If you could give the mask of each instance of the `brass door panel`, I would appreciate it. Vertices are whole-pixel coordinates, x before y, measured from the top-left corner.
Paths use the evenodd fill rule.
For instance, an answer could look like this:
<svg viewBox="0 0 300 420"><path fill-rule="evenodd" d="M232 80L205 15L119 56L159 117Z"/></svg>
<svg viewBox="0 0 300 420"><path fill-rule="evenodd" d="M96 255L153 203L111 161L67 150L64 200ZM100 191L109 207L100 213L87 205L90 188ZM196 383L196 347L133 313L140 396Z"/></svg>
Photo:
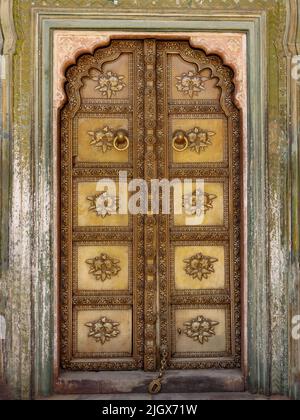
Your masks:
<svg viewBox="0 0 300 420"><path fill-rule="evenodd" d="M228 179L208 178L203 177L204 183L204 192L206 195L204 202L204 214L199 220L197 230L202 229L216 227L227 229L228 225L229 212L228 201L229 190L228 189ZM195 227L196 217L191 217L191 212L193 208L193 195L189 194L183 195L182 214L176 214L172 215L171 220L172 228L184 228L186 231L186 226ZM195 183L193 183L193 190L197 189ZM187 212L183 212L185 208Z"/></svg>
<svg viewBox="0 0 300 420"><path fill-rule="evenodd" d="M99 189L98 181L102 178L118 179L120 170L126 170L130 178L142 178L144 174L144 123L143 116L144 94L144 47L142 41L115 41L108 48L100 49L93 55L84 55L67 72L67 91L69 100L61 112L61 147L62 151L61 166L61 274L62 280L61 353L62 367L66 369L79 370L125 370L142 368L144 355L144 217L115 214L119 204L109 191ZM98 203L104 198L110 203L105 213Z"/></svg>
<svg viewBox="0 0 300 420"><path fill-rule="evenodd" d="M227 148L228 144L227 137L227 120L223 114L213 114L201 115L200 119L198 114L186 116L182 115L170 115L170 131L169 136L175 143L179 133L183 132L188 142L188 146L184 152L177 148L172 147L174 142L170 143L170 149L171 163L179 165L205 163L212 166L218 164L221 166L226 166L228 158L227 155ZM202 142L197 140L202 137Z"/></svg>
<svg viewBox="0 0 300 420"><path fill-rule="evenodd" d="M198 362L200 367L205 365L205 359L231 357L230 326L230 312L229 307L223 306L198 305L188 306L176 306L172 307L173 312L172 323L172 357L176 359L187 359L204 360Z"/></svg>
<svg viewBox="0 0 300 420"><path fill-rule="evenodd" d="M114 114L78 114L78 118L74 119L75 147L77 146L77 163L93 163L96 165L100 163L106 163L127 164L132 161L132 142L128 139L132 139L132 127L131 114L126 119L122 115ZM118 132L124 132L129 141L128 148L124 143L124 150L117 150L114 146L114 141L117 136Z"/></svg>
<svg viewBox="0 0 300 420"><path fill-rule="evenodd" d="M239 112L234 104L232 77L232 71L224 66L219 56L208 56L201 50L192 49L187 42L159 42L157 44L157 67L158 81L157 102L158 166L160 179L204 179L204 209L198 223L196 218L190 222L187 215L160 215L158 224L159 274L160 294L159 308L160 330L160 344L169 349L169 369L235 368L241 365L240 324L240 215L240 137ZM193 197L199 193L194 186L191 197L182 197L183 204L190 203L192 213Z"/></svg>
<svg viewBox="0 0 300 420"><path fill-rule="evenodd" d="M188 42L148 40L113 40L109 46L82 56L66 71L68 99L61 113L61 366L69 370L157 370L160 362L160 346L168 350L168 369L237 368L241 366L240 181L240 114L234 103L233 73L218 56L208 56L201 50L191 48ZM192 194L183 194L179 204L188 214L175 214L172 191L171 196L171 213L167 215L148 213L143 215L115 214L119 207L118 199L99 187L98 181L102 178L118 179L120 171L127 171L127 183L136 178L144 179L151 187L151 179L191 179ZM195 219L194 200L198 193L203 195L203 214ZM104 211L98 203L104 198L110 203L112 211ZM204 180L204 191L197 191L196 179Z"/></svg>
<svg viewBox="0 0 300 420"><path fill-rule="evenodd" d="M73 183L73 225L75 230L91 230L93 231L101 229L128 230L132 229L132 217L127 214L115 214L114 210L117 204L113 199L110 213L109 205L107 208L107 212L103 213L99 212L97 205L97 201L101 192L98 190L97 183L100 178L76 177ZM115 192L118 194L118 184Z"/></svg>
<svg viewBox="0 0 300 420"><path fill-rule="evenodd" d="M74 313L74 341L73 345L75 358L102 358L107 359L132 357L132 308L129 306L105 306L101 307L97 305L97 307L90 306L76 307ZM105 329L105 334L101 335L97 334L100 328L99 325Z"/></svg>
<svg viewBox="0 0 300 420"><path fill-rule="evenodd" d="M172 244L171 264L172 272L171 276L172 284L172 293L178 293L181 291L189 292L194 295L197 291L206 291L212 293L222 290L227 293L230 289L229 274L229 251L227 242L212 242L188 241L186 242L176 242Z"/></svg>
<svg viewBox="0 0 300 420"><path fill-rule="evenodd" d="M74 244L73 257L73 270L74 292L88 293L90 294L94 292L99 293L101 292L105 294L109 291L113 294L121 294L124 292L132 293L132 284L133 280L132 271L132 243L128 242L98 242L84 243L77 242Z"/></svg>

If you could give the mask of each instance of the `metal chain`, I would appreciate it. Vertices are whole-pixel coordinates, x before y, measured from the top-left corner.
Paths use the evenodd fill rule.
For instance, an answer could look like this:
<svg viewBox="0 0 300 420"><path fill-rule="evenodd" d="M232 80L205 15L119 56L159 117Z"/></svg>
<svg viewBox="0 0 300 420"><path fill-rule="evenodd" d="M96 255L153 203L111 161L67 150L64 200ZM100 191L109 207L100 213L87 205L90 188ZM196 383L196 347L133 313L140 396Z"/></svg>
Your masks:
<svg viewBox="0 0 300 420"><path fill-rule="evenodd" d="M162 347L161 350L161 361L159 373L158 377L152 381L149 385L148 390L150 394L159 394L162 388L162 380L164 376L165 372L167 368L168 360L167 362L168 357L168 353L166 347Z"/></svg>

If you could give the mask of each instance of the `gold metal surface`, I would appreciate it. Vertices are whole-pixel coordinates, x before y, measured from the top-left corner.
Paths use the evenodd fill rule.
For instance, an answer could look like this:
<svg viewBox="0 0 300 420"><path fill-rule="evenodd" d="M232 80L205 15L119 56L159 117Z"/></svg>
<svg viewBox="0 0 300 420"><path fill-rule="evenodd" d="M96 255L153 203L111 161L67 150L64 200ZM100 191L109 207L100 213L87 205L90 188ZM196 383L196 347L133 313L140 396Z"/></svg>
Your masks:
<svg viewBox="0 0 300 420"><path fill-rule="evenodd" d="M235 368L241 365L240 331L239 186L239 161L240 127L239 112L233 103L233 74L217 55L207 56L203 51L191 48L188 42L148 40L112 41L111 45L80 57L74 67L66 73L68 101L61 114L62 160L61 172L62 234L62 368L74 370L126 370L141 369L154 372L160 366L159 376L149 386L149 393L160 392L164 369ZM118 197L98 185L99 178L117 178L120 170L128 172L130 178L144 178L150 187L152 179L192 179L192 190L190 194L183 193L181 201L184 214L155 215L150 212L137 216L118 214L120 203ZM204 191L196 188L196 178L204 179ZM196 207L196 198L202 199L203 207L200 214Z"/></svg>
<svg viewBox="0 0 300 420"><path fill-rule="evenodd" d="M211 245L207 244L199 246L198 242L188 245L177 244L174 248L174 259L172 263L173 268L174 284L176 290L214 290L225 289L226 283L228 288L228 282L226 279L226 271L228 272L226 251L226 247L221 245Z"/></svg>
<svg viewBox="0 0 300 420"><path fill-rule="evenodd" d="M171 154L172 162L175 164L186 164L190 163L195 164L213 163L218 164L224 164L227 159L227 120L221 115L205 114L207 115L170 115L170 129L171 133L175 138L177 133L182 133L187 140L187 144L184 150L173 150Z"/></svg>
<svg viewBox="0 0 300 420"><path fill-rule="evenodd" d="M74 273L75 289L82 293L89 291L103 292L108 291L115 292L120 291L129 291L129 288L132 288L132 251L130 243L123 243L105 242L101 243L97 242L75 243L73 255Z"/></svg>
<svg viewBox="0 0 300 420"><path fill-rule="evenodd" d="M234 89L231 70L224 65L219 56L208 56L201 50L192 49L188 43L172 41L158 42L157 49L158 99L157 103L158 127L158 158L159 178L176 179L192 179L199 178L204 180L204 191L198 192L204 195L204 214L190 219L194 211L196 187L194 183L192 197L182 197L182 204L189 203L188 214L174 214L169 217L164 215L159 218L159 268L160 340L170 351L169 369L230 368L239 367L241 362L240 329L240 261L239 257L240 207L240 173L239 169L240 125L239 112L234 104L232 93ZM190 322L200 316L215 323L214 334L200 344L199 339L195 342L184 332ZM201 281L196 277L190 275L193 271L186 272L185 260L201 254L211 258L208 273ZM177 132L181 132L181 138L187 137L191 146L182 151L176 151L173 147L173 140ZM174 252L169 251L173 247Z"/></svg>
<svg viewBox="0 0 300 420"><path fill-rule="evenodd" d="M229 350L230 340L230 332L226 329L231 327L226 323L226 310L217 308L206 308L195 305L193 309L187 306L186 308L180 307L174 307L173 346L173 354L177 359L191 357L195 359L202 357L209 353L210 357L214 357L214 352L217 358L221 353L225 354ZM178 329L183 330L182 334L178 334Z"/></svg>
<svg viewBox="0 0 300 420"><path fill-rule="evenodd" d="M114 162L119 164L128 163L130 158L131 152L129 150L129 145L125 148L119 150L115 148L115 144L117 145L119 134L124 133L127 138L133 133L130 127L132 123L130 116L126 119L116 114L82 114L74 120L75 131L74 142L76 147L77 144L77 162L88 163L92 163L93 162L99 164L104 163L108 164ZM129 135L129 129L131 132Z"/></svg>
<svg viewBox="0 0 300 420"><path fill-rule="evenodd" d="M71 370L124 370L141 369L144 365L144 255L142 251L144 243L144 217L117 214L119 208L118 189L113 193L99 185L100 178L112 178L118 180L120 170L127 170L131 178L143 178L144 144L144 119L142 111L144 102L144 58L142 41L113 41L109 47L97 50L93 55L87 54L79 57L76 65L66 73L68 100L61 113L62 158L61 163L61 208L62 290L61 294L62 308L61 362L63 368Z"/></svg>

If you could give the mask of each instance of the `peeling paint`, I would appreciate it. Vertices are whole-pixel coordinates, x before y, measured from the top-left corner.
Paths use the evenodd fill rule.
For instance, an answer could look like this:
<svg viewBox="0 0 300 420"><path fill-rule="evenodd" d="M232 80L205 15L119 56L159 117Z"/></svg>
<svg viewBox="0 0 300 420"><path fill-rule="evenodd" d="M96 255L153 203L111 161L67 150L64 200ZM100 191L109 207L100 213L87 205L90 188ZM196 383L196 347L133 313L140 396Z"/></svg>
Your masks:
<svg viewBox="0 0 300 420"><path fill-rule="evenodd" d="M4 316L2 315L0 315L0 340L5 340L6 338L6 321Z"/></svg>
<svg viewBox="0 0 300 420"><path fill-rule="evenodd" d="M29 31L34 25L32 9L39 10L47 9L48 16L62 8L66 10L71 9L81 13L88 7L89 12L121 11L126 8L153 10L163 14L169 7L174 15L177 9L180 17L184 14L190 19L196 11L233 11L245 15L244 11L266 11L268 40L269 98L269 108L260 112L259 104L251 104L251 112L261 119L265 111L270 120L269 137L262 135L258 126L250 135L260 135L263 144L257 144L257 138L251 137L249 143L249 172L253 171L248 185L249 203L249 262L248 274L251 281L249 299L251 314L249 318L249 333L250 381L253 391L257 388L265 392L287 392L287 362L288 344L287 284L291 275L289 247L288 217L290 198L286 184L288 160L286 88L287 78L284 55L282 49L287 2L271 0L267 2L262 0L204 0L200 2L191 0L164 0L164 10L151 0L122 0L118 6L107 0L57 0L55 7L51 0L17 0L13 2L15 22L18 35L13 76L15 109L9 111L14 120L12 151L12 181L10 189L12 204L10 215L10 235L9 242L10 269L0 280L7 297L5 316L9 339L6 344L8 380L16 397L26 399L38 394L51 392L53 343L53 315L52 311L53 287L53 269L52 226L53 220L51 143L49 138L45 139L39 130L37 113L33 118L34 102L32 92L35 81L32 46L35 42L36 31ZM299 277L299 270L295 268L294 278ZM257 89L260 81L252 81ZM10 39L14 40L13 27ZM12 83L12 71L8 82ZM260 171L268 165L268 170ZM267 269L262 268L268 263Z"/></svg>

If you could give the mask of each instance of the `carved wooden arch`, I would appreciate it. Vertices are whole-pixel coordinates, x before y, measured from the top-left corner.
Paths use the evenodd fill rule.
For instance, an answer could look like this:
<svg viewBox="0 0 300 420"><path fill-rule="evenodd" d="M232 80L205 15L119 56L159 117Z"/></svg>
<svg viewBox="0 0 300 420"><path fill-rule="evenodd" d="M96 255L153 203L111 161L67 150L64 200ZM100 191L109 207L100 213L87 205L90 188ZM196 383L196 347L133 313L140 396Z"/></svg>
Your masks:
<svg viewBox="0 0 300 420"><path fill-rule="evenodd" d="M96 48L93 54L85 53L76 59L76 63L67 68L65 73L66 75L65 89L66 93L66 100L63 107L69 112L75 113L80 106L80 89L83 85L82 78L87 77L88 79L90 69L94 67L101 68L104 63L116 60L122 54L118 48L120 41L116 40L112 40L109 45ZM121 41L124 48L124 50L132 51L136 42L134 41Z"/></svg>
<svg viewBox="0 0 300 420"><path fill-rule="evenodd" d="M62 108L67 107L75 113L80 105L80 97L79 93L80 89L83 85L81 80L85 77L89 77L89 69L94 66L101 67L104 62L116 60L121 54L118 50L118 40L111 40L110 44L103 47L96 47L94 53L85 53L77 57L76 62L67 68L65 72L66 76L65 89L67 96ZM234 109L239 110L235 103L235 99L234 71L229 65L224 63L223 59L219 55L206 53L203 49L197 48L187 41L180 41L182 53L181 54L186 61L192 63L196 60L205 68L209 68L212 72L213 76L219 79L218 85L222 91L221 102L224 111L228 116ZM128 48L132 49L132 41L122 41L127 42ZM176 41L169 41L170 46L176 45ZM76 98L76 103L74 103L74 95ZM69 102L72 97L72 103ZM199 66L196 62L195 64Z"/></svg>
<svg viewBox="0 0 300 420"><path fill-rule="evenodd" d="M219 79L217 86L221 89L221 98L220 102L224 112L225 112L226 116L230 116L234 111L238 111L238 107L235 103L235 90L236 92L234 81L234 70L229 65L224 63L222 57L216 54L207 54L204 50L191 45L188 41L185 48L183 41L180 54L185 61L196 64L201 71L207 68L211 70L213 77ZM174 45L171 41L170 44Z"/></svg>

